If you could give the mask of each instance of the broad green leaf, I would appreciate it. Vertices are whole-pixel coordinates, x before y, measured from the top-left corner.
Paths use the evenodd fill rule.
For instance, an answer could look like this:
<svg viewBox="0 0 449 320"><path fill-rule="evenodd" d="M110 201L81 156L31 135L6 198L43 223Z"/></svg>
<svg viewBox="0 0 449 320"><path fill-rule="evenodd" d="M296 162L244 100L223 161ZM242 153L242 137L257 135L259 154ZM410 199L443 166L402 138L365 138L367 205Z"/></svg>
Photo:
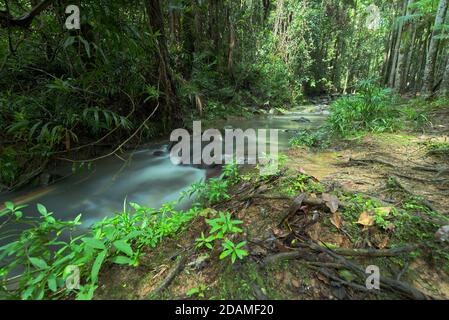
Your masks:
<svg viewBox="0 0 449 320"><path fill-rule="evenodd" d="M96 283L98 279L98 275L102 265L104 261L107 254L107 250L104 250L97 256L92 267L91 274L91 281L94 283Z"/></svg>
<svg viewBox="0 0 449 320"><path fill-rule="evenodd" d="M13 211L14 209L14 205L13 203L8 201L9 202L5 202L5 206L8 210Z"/></svg>
<svg viewBox="0 0 449 320"><path fill-rule="evenodd" d="M47 263L43 260L44 259L30 257L29 259L32 265L39 269L47 269L48 267Z"/></svg>
<svg viewBox="0 0 449 320"><path fill-rule="evenodd" d="M48 287L52 292L56 292L57 290L57 283L55 275L51 275L47 280Z"/></svg>
<svg viewBox="0 0 449 320"><path fill-rule="evenodd" d="M46 216L48 214L47 210L45 206L41 204L37 204L37 208L40 214L44 216Z"/></svg>
<svg viewBox="0 0 449 320"><path fill-rule="evenodd" d="M230 250L226 250L222 252L219 258L221 259L219 260L222 260L231 254L233 252Z"/></svg>
<svg viewBox="0 0 449 320"><path fill-rule="evenodd" d="M122 240L118 240L120 241L115 241L113 244L115 248L123 253L124 253L129 256L131 256L133 255L133 251L130 245L124 241Z"/></svg>
<svg viewBox="0 0 449 320"><path fill-rule="evenodd" d="M130 265L134 264L134 260L131 259L125 256L118 256L114 258L111 261L116 264L125 265Z"/></svg>
<svg viewBox="0 0 449 320"><path fill-rule="evenodd" d="M82 240L87 246L91 248L103 250L106 249L104 243L97 239L93 238L83 238Z"/></svg>

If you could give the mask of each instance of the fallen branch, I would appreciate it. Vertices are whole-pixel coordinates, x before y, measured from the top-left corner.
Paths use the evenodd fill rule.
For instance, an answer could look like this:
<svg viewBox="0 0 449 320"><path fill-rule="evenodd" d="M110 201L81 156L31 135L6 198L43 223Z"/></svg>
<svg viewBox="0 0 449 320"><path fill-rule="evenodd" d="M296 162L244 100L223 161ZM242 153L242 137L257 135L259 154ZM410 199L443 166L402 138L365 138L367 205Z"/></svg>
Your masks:
<svg viewBox="0 0 449 320"><path fill-rule="evenodd" d="M394 168L396 167L396 166L386 161L378 159L356 159L350 158L348 161L348 162L340 164L340 166L345 166L360 165L375 164L379 164Z"/></svg>
<svg viewBox="0 0 449 320"><path fill-rule="evenodd" d="M294 250L296 251L286 252L280 253L269 256L264 259L262 263L263 266L266 267L272 264L282 261L299 259L300 258L304 258L310 255L310 252L301 251L299 250Z"/></svg>
<svg viewBox="0 0 449 320"><path fill-rule="evenodd" d="M344 256L365 257L393 257L404 253L408 253L416 249L418 247L412 245L408 246L400 247L389 249L360 249L340 248L332 249L336 254Z"/></svg>
<svg viewBox="0 0 449 320"><path fill-rule="evenodd" d="M431 298L417 289L397 280L387 277L381 275L380 282L382 287L401 294L409 298L417 300L427 300ZM310 248L313 250L325 253L331 257L332 257L344 265L351 270L357 273L361 276L366 278L365 270L354 262L348 260L342 256L338 254L332 249L326 248L314 243L305 243L301 246Z"/></svg>
<svg viewBox="0 0 449 320"><path fill-rule="evenodd" d="M122 147L128 143L130 141L144 128L146 124L154 115L158 109L159 107L159 102L156 107L150 115L150 116L146 118L143 122L132 135L111 152L107 154L93 159L85 160L73 160L65 158L57 158L58 160L67 161L73 163L81 163L94 162L102 159L107 158L115 154L122 149Z"/></svg>
<svg viewBox="0 0 449 320"><path fill-rule="evenodd" d="M149 300L153 299L157 297L166 289L167 289L179 273L184 269L187 260L188 254L181 256L176 266L158 287L149 294L145 299L145 300Z"/></svg>

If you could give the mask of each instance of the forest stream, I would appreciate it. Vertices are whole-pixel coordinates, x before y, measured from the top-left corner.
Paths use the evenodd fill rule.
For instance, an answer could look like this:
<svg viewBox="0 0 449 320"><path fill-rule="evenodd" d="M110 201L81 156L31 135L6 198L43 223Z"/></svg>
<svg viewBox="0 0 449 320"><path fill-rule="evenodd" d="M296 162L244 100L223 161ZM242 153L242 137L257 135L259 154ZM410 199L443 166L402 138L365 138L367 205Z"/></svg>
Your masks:
<svg viewBox="0 0 449 320"><path fill-rule="evenodd" d="M219 175L219 169L213 168L174 165L171 161L168 149L169 141L148 145L118 157L112 156L95 163L93 167L72 173L72 166L60 165L53 174L66 177L55 183L44 187L27 187L17 192L0 195L0 203L12 200L16 205L28 204L30 208L30 215L39 216L37 210L33 210L38 202L45 205L49 211L54 212L54 217L58 219L67 220L75 219L78 214L82 213L83 229L87 229L94 223L116 212L122 211L125 202L132 202L158 209L162 204L177 201L181 192L188 190L193 183L210 177ZM321 125L326 117L320 105L313 107L299 107L283 114L259 116L248 119L241 119L223 120L217 123L217 128L250 129L279 129L278 149L280 152L288 150L289 140L302 128L312 128ZM185 208L190 204L184 200L180 205ZM314 109L318 112L309 112Z"/></svg>

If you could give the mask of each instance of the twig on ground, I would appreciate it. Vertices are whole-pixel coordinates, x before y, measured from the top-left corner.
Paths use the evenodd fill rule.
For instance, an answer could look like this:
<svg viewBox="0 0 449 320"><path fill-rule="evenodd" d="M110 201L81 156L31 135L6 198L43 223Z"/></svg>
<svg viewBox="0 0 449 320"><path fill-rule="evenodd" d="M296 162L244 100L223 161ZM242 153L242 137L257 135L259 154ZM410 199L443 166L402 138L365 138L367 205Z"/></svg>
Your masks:
<svg viewBox="0 0 449 320"><path fill-rule="evenodd" d="M188 254L184 254L186 255L181 256L176 266L162 282L159 286L148 295L146 296L145 300L148 300L153 299L157 297L166 289L167 289L179 273L184 269L187 259Z"/></svg>

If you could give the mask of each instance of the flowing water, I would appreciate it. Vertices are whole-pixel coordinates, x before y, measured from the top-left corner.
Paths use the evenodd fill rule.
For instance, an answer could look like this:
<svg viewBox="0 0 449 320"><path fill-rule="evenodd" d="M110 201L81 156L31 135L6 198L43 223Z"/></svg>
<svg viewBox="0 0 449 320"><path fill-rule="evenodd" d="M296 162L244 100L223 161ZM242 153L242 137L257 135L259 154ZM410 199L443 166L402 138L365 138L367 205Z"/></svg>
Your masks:
<svg viewBox="0 0 449 320"><path fill-rule="evenodd" d="M30 205L24 212L37 216L35 209L37 202L45 205L50 212L54 212L54 217L60 219L73 219L82 212L83 229L102 219L122 210L125 202L135 202L148 207L158 208L164 203L177 200L181 191L188 189L192 184L215 173L210 169L197 168L190 166L176 166L169 160L168 143L155 145L121 156L123 159L113 156L97 162L88 171L75 173L64 179L48 187L29 188L19 192L0 195L0 203L7 201L12 201L16 204L26 204ZM251 119L234 120L217 122L216 128L221 129L225 128L242 129L279 129L278 151L287 150L289 141L297 129L315 127L322 123L324 116L317 114L304 114L297 110L285 115L275 116L262 116ZM71 167L61 168L62 172L70 172ZM180 206L189 206L187 202ZM304 122L307 118L311 122Z"/></svg>

